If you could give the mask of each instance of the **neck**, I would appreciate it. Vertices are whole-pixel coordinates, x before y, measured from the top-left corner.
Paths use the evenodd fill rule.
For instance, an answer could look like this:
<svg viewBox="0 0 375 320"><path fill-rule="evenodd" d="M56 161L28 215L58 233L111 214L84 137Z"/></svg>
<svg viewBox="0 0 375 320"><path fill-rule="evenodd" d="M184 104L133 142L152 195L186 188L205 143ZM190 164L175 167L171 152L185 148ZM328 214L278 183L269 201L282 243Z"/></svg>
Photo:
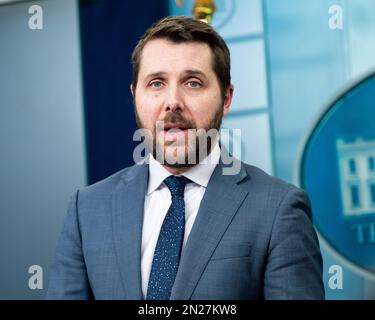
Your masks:
<svg viewBox="0 0 375 320"><path fill-rule="evenodd" d="M174 175L180 175L188 171L192 168L198 164L203 160L209 157L216 145L217 141L215 138L215 141L210 145L209 146L209 150L207 154L205 155L203 159L199 159L199 162L195 164L182 165L178 166L169 166L171 165L161 163L164 168L168 171ZM197 157L201 158L201 154Z"/></svg>
<svg viewBox="0 0 375 320"><path fill-rule="evenodd" d="M215 146L215 143L210 149L203 159L199 159L199 162L195 164L184 165L178 166L170 166L167 164L162 164L164 168L174 175L180 175L188 171L195 166L200 163L205 159L208 158Z"/></svg>
<svg viewBox="0 0 375 320"><path fill-rule="evenodd" d="M174 175L180 175L186 172L194 166L172 167L174 166L163 165L164 168Z"/></svg>

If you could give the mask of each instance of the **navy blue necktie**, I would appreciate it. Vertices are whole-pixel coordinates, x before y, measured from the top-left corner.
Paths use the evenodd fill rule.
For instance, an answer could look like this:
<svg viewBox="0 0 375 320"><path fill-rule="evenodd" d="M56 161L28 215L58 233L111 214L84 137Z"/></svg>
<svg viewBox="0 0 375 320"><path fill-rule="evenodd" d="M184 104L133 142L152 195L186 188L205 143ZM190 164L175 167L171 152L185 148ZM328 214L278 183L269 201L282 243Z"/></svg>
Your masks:
<svg viewBox="0 0 375 320"><path fill-rule="evenodd" d="M169 176L164 181L171 193L172 197L172 202L163 222L159 235L153 259L151 272L148 285L147 300L169 300L179 265L180 256L184 237L185 221L185 211L184 192L185 186L190 180L183 176L178 177L174 176Z"/></svg>

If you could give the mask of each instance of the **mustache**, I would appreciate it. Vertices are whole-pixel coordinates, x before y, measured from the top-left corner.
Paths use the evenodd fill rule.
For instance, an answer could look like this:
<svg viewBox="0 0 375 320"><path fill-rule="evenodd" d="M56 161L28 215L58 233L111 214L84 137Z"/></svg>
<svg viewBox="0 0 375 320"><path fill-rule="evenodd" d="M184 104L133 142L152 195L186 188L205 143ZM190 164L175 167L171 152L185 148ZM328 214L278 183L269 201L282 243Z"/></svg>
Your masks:
<svg viewBox="0 0 375 320"><path fill-rule="evenodd" d="M179 124L189 129L197 129L196 124L188 119L187 119L180 114L172 113L174 114L167 114L164 119L160 120L157 121L166 124Z"/></svg>

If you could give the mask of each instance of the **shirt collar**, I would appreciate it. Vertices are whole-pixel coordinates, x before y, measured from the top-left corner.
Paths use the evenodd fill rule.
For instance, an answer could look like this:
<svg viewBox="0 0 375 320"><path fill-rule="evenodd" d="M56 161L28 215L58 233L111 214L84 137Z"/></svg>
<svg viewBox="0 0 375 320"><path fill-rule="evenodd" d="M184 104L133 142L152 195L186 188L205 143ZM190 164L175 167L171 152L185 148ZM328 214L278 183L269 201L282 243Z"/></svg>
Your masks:
<svg viewBox="0 0 375 320"><path fill-rule="evenodd" d="M201 186L206 187L216 166L219 162L220 156L220 146L217 140L215 144L209 155L199 163L184 173L182 175L188 178L195 183ZM173 175L165 168L150 154L149 165L149 178L147 194L148 195L155 191L167 177Z"/></svg>

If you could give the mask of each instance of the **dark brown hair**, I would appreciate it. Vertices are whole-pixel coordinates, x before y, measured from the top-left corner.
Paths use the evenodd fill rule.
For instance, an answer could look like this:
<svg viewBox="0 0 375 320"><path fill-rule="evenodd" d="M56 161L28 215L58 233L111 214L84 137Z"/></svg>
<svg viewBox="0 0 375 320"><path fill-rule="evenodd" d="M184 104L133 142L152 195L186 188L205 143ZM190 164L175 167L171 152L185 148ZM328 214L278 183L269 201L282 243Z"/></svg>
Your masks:
<svg viewBox="0 0 375 320"><path fill-rule="evenodd" d="M230 52L223 38L208 24L190 17L184 16L169 16L158 21L149 28L140 39L138 43L133 51L131 60L133 68L132 79L132 84L135 89L137 84L141 55L144 47L148 41L155 39L166 39L176 43L187 42L200 42L205 43L210 46L212 53L212 67L218 79L220 86L223 99L225 98L227 89L230 85L231 80L230 71Z"/></svg>

